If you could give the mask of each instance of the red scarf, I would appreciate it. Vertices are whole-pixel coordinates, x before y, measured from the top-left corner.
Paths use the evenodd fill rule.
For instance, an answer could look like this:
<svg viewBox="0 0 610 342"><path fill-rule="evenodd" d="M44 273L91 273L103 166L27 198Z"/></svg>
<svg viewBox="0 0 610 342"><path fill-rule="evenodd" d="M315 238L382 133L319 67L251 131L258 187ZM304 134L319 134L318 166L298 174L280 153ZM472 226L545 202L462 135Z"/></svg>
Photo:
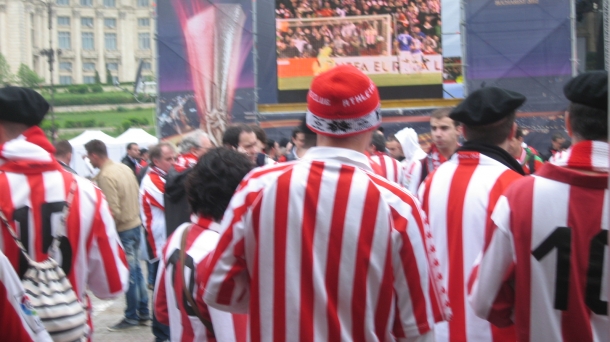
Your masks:
<svg viewBox="0 0 610 342"><path fill-rule="evenodd" d="M446 158L442 155L438 149L435 144L431 144L430 151L427 158L426 159L428 162L428 166L432 166L433 168L428 170L431 172L435 170L443 163L447 161L447 158ZM430 161L431 163L433 165L430 165Z"/></svg>
<svg viewBox="0 0 610 342"><path fill-rule="evenodd" d="M53 155L55 149L46 137L42 129L37 126L32 126L25 131L18 137L5 143L0 145L0 170L4 171L28 174L62 169L61 165L56 161Z"/></svg>
<svg viewBox="0 0 610 342"><path fill-rule="evenodd" d="M572 145L571 148L565 151L557 153L550 159L550 163L560 166L581 170L603 172L609 172L609 162L608 158L609 144L606 142L586 140Z"/></svg>

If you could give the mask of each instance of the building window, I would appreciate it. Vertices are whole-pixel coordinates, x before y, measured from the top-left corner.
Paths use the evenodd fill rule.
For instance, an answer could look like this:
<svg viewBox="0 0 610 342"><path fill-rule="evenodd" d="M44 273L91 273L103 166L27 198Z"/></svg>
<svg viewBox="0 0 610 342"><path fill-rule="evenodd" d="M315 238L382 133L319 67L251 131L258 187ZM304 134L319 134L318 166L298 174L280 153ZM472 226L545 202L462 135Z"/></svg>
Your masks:
<svg viewBox="0 0 610 342"><path fill-rule="evenodd" d="M92 1L94 0L80 0L80 5L83 6L92 7Z"/></svg>
<svg viewBox="0 0 610 342"><path fill-rule="evenodd" d="M85 50L94 50L94 37L92 32L83 32L82 35L82 49Z"/></svg>
<svg viewBox="0 0 610 342"><path fill-rule="evenodd" d="M143 62L142 65L142 70L151 70L151 63L149 62Z"/></svg>
<svg viewBox="0 0 610 342"><path fill-rule="evenodd" d="M57 0L56 3L57 5L68 6L69 4L69 0Z"/></svg>
<svg viewBox="0 0 610 342"><path fill-rule="evenodd" d="M83 76L83 83L86 84L94 84L95 82L95 77L93 76Z"/></svg>
<svg viewBox="0 0 610 342"><path fill-rule="evenodd" d="M70 17L62 16L58 16L57 19L57 25L60 26L70 26Z"/></svg>
<svg viewBox="0 0 610 342"><path fill-rule="evenodd" d="M106 66L107 70L114 71L118 70L118 63L107 63Z"/></svg>
<svg viewBox="0 0 610 342"><path fill-rule="evenodd" d="M95 63L90 62L86 62L84 63L83 64L83 70L86 71L95 71Z"/></svg>
<svg viewBox="0 0 610 342"><path fill-rule="evenodd" d="M112 77L113 83L114 84L116 85L120 83L119 80L118 76L114 76Z"/></svg>
<svg viewBox="0 0 610 342"><path fill-rule="evenodd" d="M116 7L116 4L115 0L103 0L103 5L106 7Z"/></svg>
<svg viewBox="0 0 610 342"><path fill-rule="evenodd" d="M62 85L68 85L72 84L72 77L70 76L60 76L59 79L59 84Z"/></svg>
<svg viewBox="0 0 610 342"><path fill-rule="evenodd" d="M116 50L117 48L117 37L115 33L105 33L105 49L108 50Z"/></svg>
<svg viewBox="0 0 610 342"><path fill-rule="evenodd" d="M138 26L145 27L146 27L150 26L150 22L149 18L138 18Z"/></svg>
<svg viewBox="0 0 610 342"><path fill-rule="evenodd" d="M72 63L70 62L59 62L59 70L64 71L71 71L72 69Z"/></svg>
<svg viewBox="0 0 610 342"><path fill-rule="evenodd" d="M116 28L116 19L114 18L105 18L104 20L104 24L106 28Z"/></svg>
<svg viewBox="0 0 610 342"><path fill-rule="evenodd" d="M81 20L81 25L84 27L93 27L93 18L91 17L82 17Z"/></svg>
<svg viewBox="0 0 610 342"><path fill-rule="evenodd" d="M61 49L71 49L71 43L70 36L70 32L58 32L58 47Z"/></svg>
<svg viewBox="0 0 610 342"><path fill-rule="evenodd" d="M137 1L138 7L148 7L149 5L149 0L139 0Z"/></svg>
<svg viewBox="0 0 610 342"><path fill-rule="evenodd" d="M139 49L142 50L149 50L150 48L150 34L148 33L139 33L138 35Z"/></svg>

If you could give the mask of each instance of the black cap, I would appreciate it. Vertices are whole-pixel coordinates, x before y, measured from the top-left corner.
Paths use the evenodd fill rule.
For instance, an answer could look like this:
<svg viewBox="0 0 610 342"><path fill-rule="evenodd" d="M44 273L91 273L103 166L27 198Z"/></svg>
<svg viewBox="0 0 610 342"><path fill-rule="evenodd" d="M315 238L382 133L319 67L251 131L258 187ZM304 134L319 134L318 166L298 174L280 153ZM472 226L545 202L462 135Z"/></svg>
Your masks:
<svg viewBox="0 0 610 342"><path fill-rule="evenodd" d="M8 86L0 89L0 120L11 122L20 123L30 126L34 126L40 124L49 109L49 104L39 93L31 89L19 87Z"/></svg>
<svg viewBox="0 0 610 342"><path fill-rule="evenodd" d="M480 126L495 123L508 116L512 113L526 101L526 97L519 93L496 87L487 87L477 90L472 93L463 101L453 109L449 116L453 120L460 122L468 126Z"/></svg>
<svg viewBox="0 0 610 342"><path fill-rule="evenodd" d="M590 71L592 72L587 72L573 78L564 86L564 95L572 102L584 105L605 111L607 113L608 105L608 73L605 71Z"/></svg>

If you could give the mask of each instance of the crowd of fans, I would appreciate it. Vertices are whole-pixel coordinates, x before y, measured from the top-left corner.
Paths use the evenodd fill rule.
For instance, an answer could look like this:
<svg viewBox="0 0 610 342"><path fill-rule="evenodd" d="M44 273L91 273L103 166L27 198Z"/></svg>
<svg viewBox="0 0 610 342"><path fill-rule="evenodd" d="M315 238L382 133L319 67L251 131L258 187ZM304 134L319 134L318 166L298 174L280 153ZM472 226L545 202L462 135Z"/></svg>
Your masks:
<svg viewBox="0 0 610 342"><path fill-rule="evenodd" d="M392 55L398 54L398 44L395 40L398 33L407 32L413 39L413 46L425 54L441 54L440 38L441 34L440 0L369 1L361 0L349 0L345 1L335 0L322 1L312 0L282 0L276 2L276 19L309 18L322 18L379 15L388 14L392 16L392 28L393 32ZM278 24L276 41L278 58L297 58L359 56L387 54L386 43L381 22L376 19L359 22L348 21L327 23L323 22L300 23L293 27Z"/></svg>

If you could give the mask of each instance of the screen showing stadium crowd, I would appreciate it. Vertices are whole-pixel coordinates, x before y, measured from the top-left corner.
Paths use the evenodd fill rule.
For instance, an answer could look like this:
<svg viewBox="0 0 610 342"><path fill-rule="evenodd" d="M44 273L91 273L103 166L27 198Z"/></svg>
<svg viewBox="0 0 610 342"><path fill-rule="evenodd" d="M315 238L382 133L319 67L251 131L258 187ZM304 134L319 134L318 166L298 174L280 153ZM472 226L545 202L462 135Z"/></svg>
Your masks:
<svg viewBox="0 0 610 342"><path fill-rule="evenodd" d="M441 54L441 33L440 0L403 0L389 1L341 0L320 1L316 0L277 0L276 5L276 19L348 17L374 15L392 15L392 55L398 55L400 49L406 49L396 38L401 34L408 34L410 38L407 44L409 49L426 54ZM320 55L328 57L389 55L381 22L372 18L368 20L364 19L359 21L346 21L338 22L295 21L288 25L278 25L276 41L278 58L314 58Z"/></svg>

